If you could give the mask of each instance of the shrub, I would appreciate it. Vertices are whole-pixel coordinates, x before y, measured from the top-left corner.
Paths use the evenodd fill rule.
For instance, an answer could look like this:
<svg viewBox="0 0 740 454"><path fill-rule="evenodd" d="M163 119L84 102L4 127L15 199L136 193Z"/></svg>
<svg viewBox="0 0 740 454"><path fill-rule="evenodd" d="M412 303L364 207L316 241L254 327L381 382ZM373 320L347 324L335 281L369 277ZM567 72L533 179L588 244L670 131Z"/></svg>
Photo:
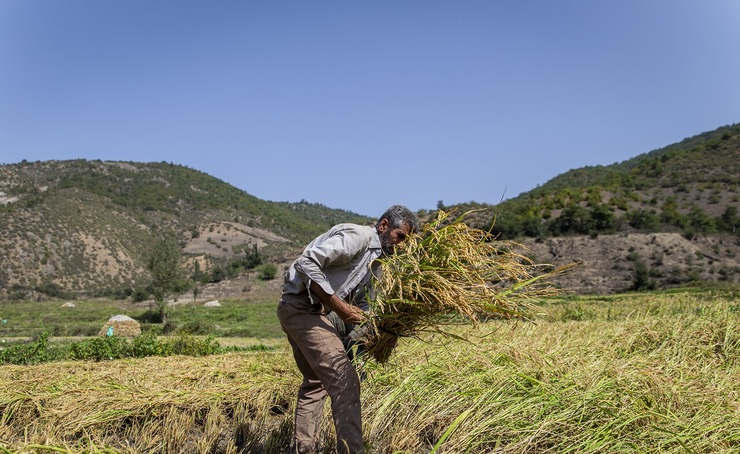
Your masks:
<svg viewBox="0 0 740 454"><path fill-rule="evenodd" d="M133 302L142 302L146 300L150 295L150 292L146 289L142 288L138 288L133 291L133 292L131 296Z"/></svg>
<svg viewBox="0 0 740 454"><path fill-rule="evenodd" d="M210 323L206 322L202 320L194 320L196 321L191 321L184 324L177 329L178 333L189 335L205 335L213 333L216 329L214 325Z"/></svg>
<svg viewBox="0 0 740 454"><path fill-rule="evenodd" d="M36 291L44 294L52 298L59 299L74 299L75 295L72 293L66 291L59 285L55 283L49 282L44 282L36 287Z"/></svg>
<svg viewBox="0 0 740 454"><path fill-rule="evenodd" d="M175 338L171 344L172 354L176 354L192 356L204 356L219 353L221 348L218 342L213 337L209 336L205 339L201 339L193 336L183 335Z"/></svg>
<svg viewBox="0 0 740 454"><path fill-rule="evenodd" d="M73 343L70 347L69 359L80 360L91 360L100 361L108 359L115 359L128 356L126 355L127 347L127 341L123 338L112 336L110 337L100 337Z"/></svg>
<svg viewBox="0 0 740 454"><path fill-rule="evenodd" d="M167 343L161 342L157 337L156 332L152 330L134 338L129 348L130 356L140 358L140 357L159 356L167 356L171 354L171 346Z"/></svg>
<svg viewBox="0 0 740 454"><path fill-rule="evenodd" d="M644 231L654 231L659 226L659 218L653 210L649 211L640 209L640 210L631 211L627 213L628 222L630 226L636 229Z"/></svg>
<svg viewBox="0 0 740 454"><path fill-rule="evenodd" d="M26 344L13 345L1 351L0 352L0 364L6 364L29 365L42 363L48 361L48 333L44 332L37 338L31 342Z"/></svg>
<svg viewBox="0 0 740 454"><path fill-rule="evenodd" d="M98 337L73 343L67 346L62 345L50 346L48 342L48 333L43 333L36 339L30 343L14 345L0 351L0 364L33 365L51 361L68 360L77 360L100 361L134 357L138 358L154 356L184 355L191 356L202 356L220 353L225 351L213 337L200 338L188 335L181 335L175 338L160 340L154 331L150 331L133 339L129 339L115 336L107 337Z"/></svg>
<svg viewBox="0 0 740 454"><path fill-rule="evenodd" d="M258 275L260 279L265 280L269 280L274 279L277 272L277 266L271 263L267 263L257 267Z"/></svg>
<svg viewBox="0 0 740 454"><path fill-rule="evenodd" d="M634 269L632 290L653 290L656 286L656 281L651 277L650 268L640 257L634 263Z"/></svg>

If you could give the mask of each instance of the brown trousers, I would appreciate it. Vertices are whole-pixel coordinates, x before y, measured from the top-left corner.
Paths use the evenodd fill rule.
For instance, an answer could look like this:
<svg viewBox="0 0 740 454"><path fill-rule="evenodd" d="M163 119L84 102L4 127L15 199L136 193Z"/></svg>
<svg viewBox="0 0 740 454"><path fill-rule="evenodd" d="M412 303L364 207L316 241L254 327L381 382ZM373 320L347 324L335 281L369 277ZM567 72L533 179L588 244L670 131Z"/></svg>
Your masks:
<svg viewBox="0 0 740 454"><path fill-rule="evenodd" d="M303 376L303 382L299 388L295 416L294 441L296 453L316 453L318 429L323 413L324 402L328 393L330 397L333 421L337 437L337 448L339 453L364 453L362 434L360 391L360 382L355 368L349 359L337 332L331 322L326 318L323 305L311 303L307 293L296 295L286 293L282 296L277 309L277 316L292 348L296 363Z"/></svg>

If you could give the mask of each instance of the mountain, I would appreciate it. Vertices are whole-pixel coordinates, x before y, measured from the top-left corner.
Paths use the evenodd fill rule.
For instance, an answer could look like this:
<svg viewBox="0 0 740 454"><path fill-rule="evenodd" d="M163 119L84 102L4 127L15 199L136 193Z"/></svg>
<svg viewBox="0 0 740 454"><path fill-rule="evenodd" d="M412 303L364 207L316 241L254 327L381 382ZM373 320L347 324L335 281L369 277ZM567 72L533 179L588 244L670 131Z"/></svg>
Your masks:
<svg viewBox="0 0 740 454"><path fill-rule="evenodd" d="M153 246L170 234L176 238L185 257L184 274L207 282L226 281L252 260L284 265L311 239L338 222L372 223L374 219L317 204L264 201L200 171L169 163L146 163L75 160L67 161L25 162L0 166L0 300L85 295L129 296L149 283L147 259ZM579 260L584 265L556 280L557 284L581 293L606 293L637 289L666 288L695 283L740 282L740 125L728 125L613 165L584 167L558 175L541 186L497 205L475 203L439 208L461 214L473 210L466 218L467 223L520 243L534 262L555 265Z"/></svg>
<svg viewBox="0 0 740 454"><path fill-rule="evenodd" d="M665 288L694 283L740 282L740 126L735 124L702 133L679 142L608 166L593 166L574 169L557 176L541 186L497 205L473 204L445 208L461 211L476 209L471 225L493 232L499 238L516 240L530 248L529 255L538 262L558 264L576 260L585 263L581 269L557 280L563 286L581 292L600 293L652 288Z"/></svg>
<svg viewBox="0 0 740 454"><path fill-rule="evenodd" d="M306 202L294 203L263 201L218 179L196 170L168 163L145 163L72 160L68 161L27 162L0 166L0 249L3 259L0 265L0 299L46 294L130 294L134 288L146 285L149 278L146 263L149 249L166 234L175 235L188 260L187 267L205 272L257 247L264 256L276 261L338 222L368 223L373 221L365 216Z"/></svg>

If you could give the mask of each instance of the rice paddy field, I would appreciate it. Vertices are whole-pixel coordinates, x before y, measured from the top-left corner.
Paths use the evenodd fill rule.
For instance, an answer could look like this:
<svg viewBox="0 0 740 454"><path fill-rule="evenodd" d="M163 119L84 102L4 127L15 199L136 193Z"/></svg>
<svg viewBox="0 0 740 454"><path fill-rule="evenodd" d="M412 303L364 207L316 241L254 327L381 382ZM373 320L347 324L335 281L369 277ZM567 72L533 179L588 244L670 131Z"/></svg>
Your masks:
<svg viewBox="0 0 740 454"><path fill-rule="evenodd" d="M693 291L589 297L568 296L539 302L540 315L534 322L491 320L478 325L453 327L458 338L431 335L402 339L393 353L382 365L371 361L363 366L368 374L362 386L364 430L368 453L740 453L740 291L728 289L719 291ZM30 366L0 365L0 453L284 453L290 444L294 396L301 379L286 342L275 333L274 307L265 306L259 322L273 349L196 357L177 356L103 361L61 361ZM322 425L321 452L333 452L334 442L328 404ZM238 312L238 301L225 310ZM234 336L233 342L251 342Z"/></svg>

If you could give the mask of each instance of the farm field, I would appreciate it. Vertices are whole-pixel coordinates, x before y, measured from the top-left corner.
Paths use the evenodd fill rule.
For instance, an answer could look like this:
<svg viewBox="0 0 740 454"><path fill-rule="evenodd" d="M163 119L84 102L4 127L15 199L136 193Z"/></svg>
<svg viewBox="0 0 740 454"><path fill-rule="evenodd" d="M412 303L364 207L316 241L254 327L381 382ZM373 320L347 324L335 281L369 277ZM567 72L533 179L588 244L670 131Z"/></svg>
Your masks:
<svg viewBox="0 0 740 454"><path fill-rule="evenodd" d="M0 303L0 318L7 321L0 326L0 339L30 338L46 332L52 337L61 340L65 338L84 338L98 335L102 327L110 317L120 314L127 315L139 321L143 333L150 330L163 335L163 330L171 333L184 332L191 334L208 334L216 337L241 338L275 338L283 335L275 317L275 309L278 296L269 301L257 301L234 298L221 299L219 307L205 307L201 304L188 303L169 306L167 310L169 324L164 330L162 324L152 322L153 312L147 304L136 305L129 302L106 300L92 300L74 301L75 308L63 307L62 302L10 302Z"/></svg>
<svg viewBox="0 0 740 454"><path fill-rule="evenodd" d="M732 453L740 451L740 291L733 289L706 291L684 291L585 297L571 296L545 301L535 322L490 321L477 327L457 326L449 329L462 339L436 336L402 339L387 365L365 364L367 375L362 388L364 427L368 453L522 453L561 452ZM219 308L174 306L170 315L174 325L216 337L219 343L237 345L269 344L270 349L195 357L183 356L132 358L108 361L58 361L29 366L5 364L0 369L0 453L60 452L65 453L239 453L284 453L291 439L293 399L301 379L274 317L274 303L228 300ZM33 323L22 321L23 309L31 321L34 308L45 305L45 327L61 326L57 335L94 335L110 314L90 320L79 310L75 318L64 321L59 302L0 305L0 317L10 320L0 338L35 336ZM328 404L322 425L321 452L333 452L332 428ZM86 315L97 310L78 303Z"/></svg>

